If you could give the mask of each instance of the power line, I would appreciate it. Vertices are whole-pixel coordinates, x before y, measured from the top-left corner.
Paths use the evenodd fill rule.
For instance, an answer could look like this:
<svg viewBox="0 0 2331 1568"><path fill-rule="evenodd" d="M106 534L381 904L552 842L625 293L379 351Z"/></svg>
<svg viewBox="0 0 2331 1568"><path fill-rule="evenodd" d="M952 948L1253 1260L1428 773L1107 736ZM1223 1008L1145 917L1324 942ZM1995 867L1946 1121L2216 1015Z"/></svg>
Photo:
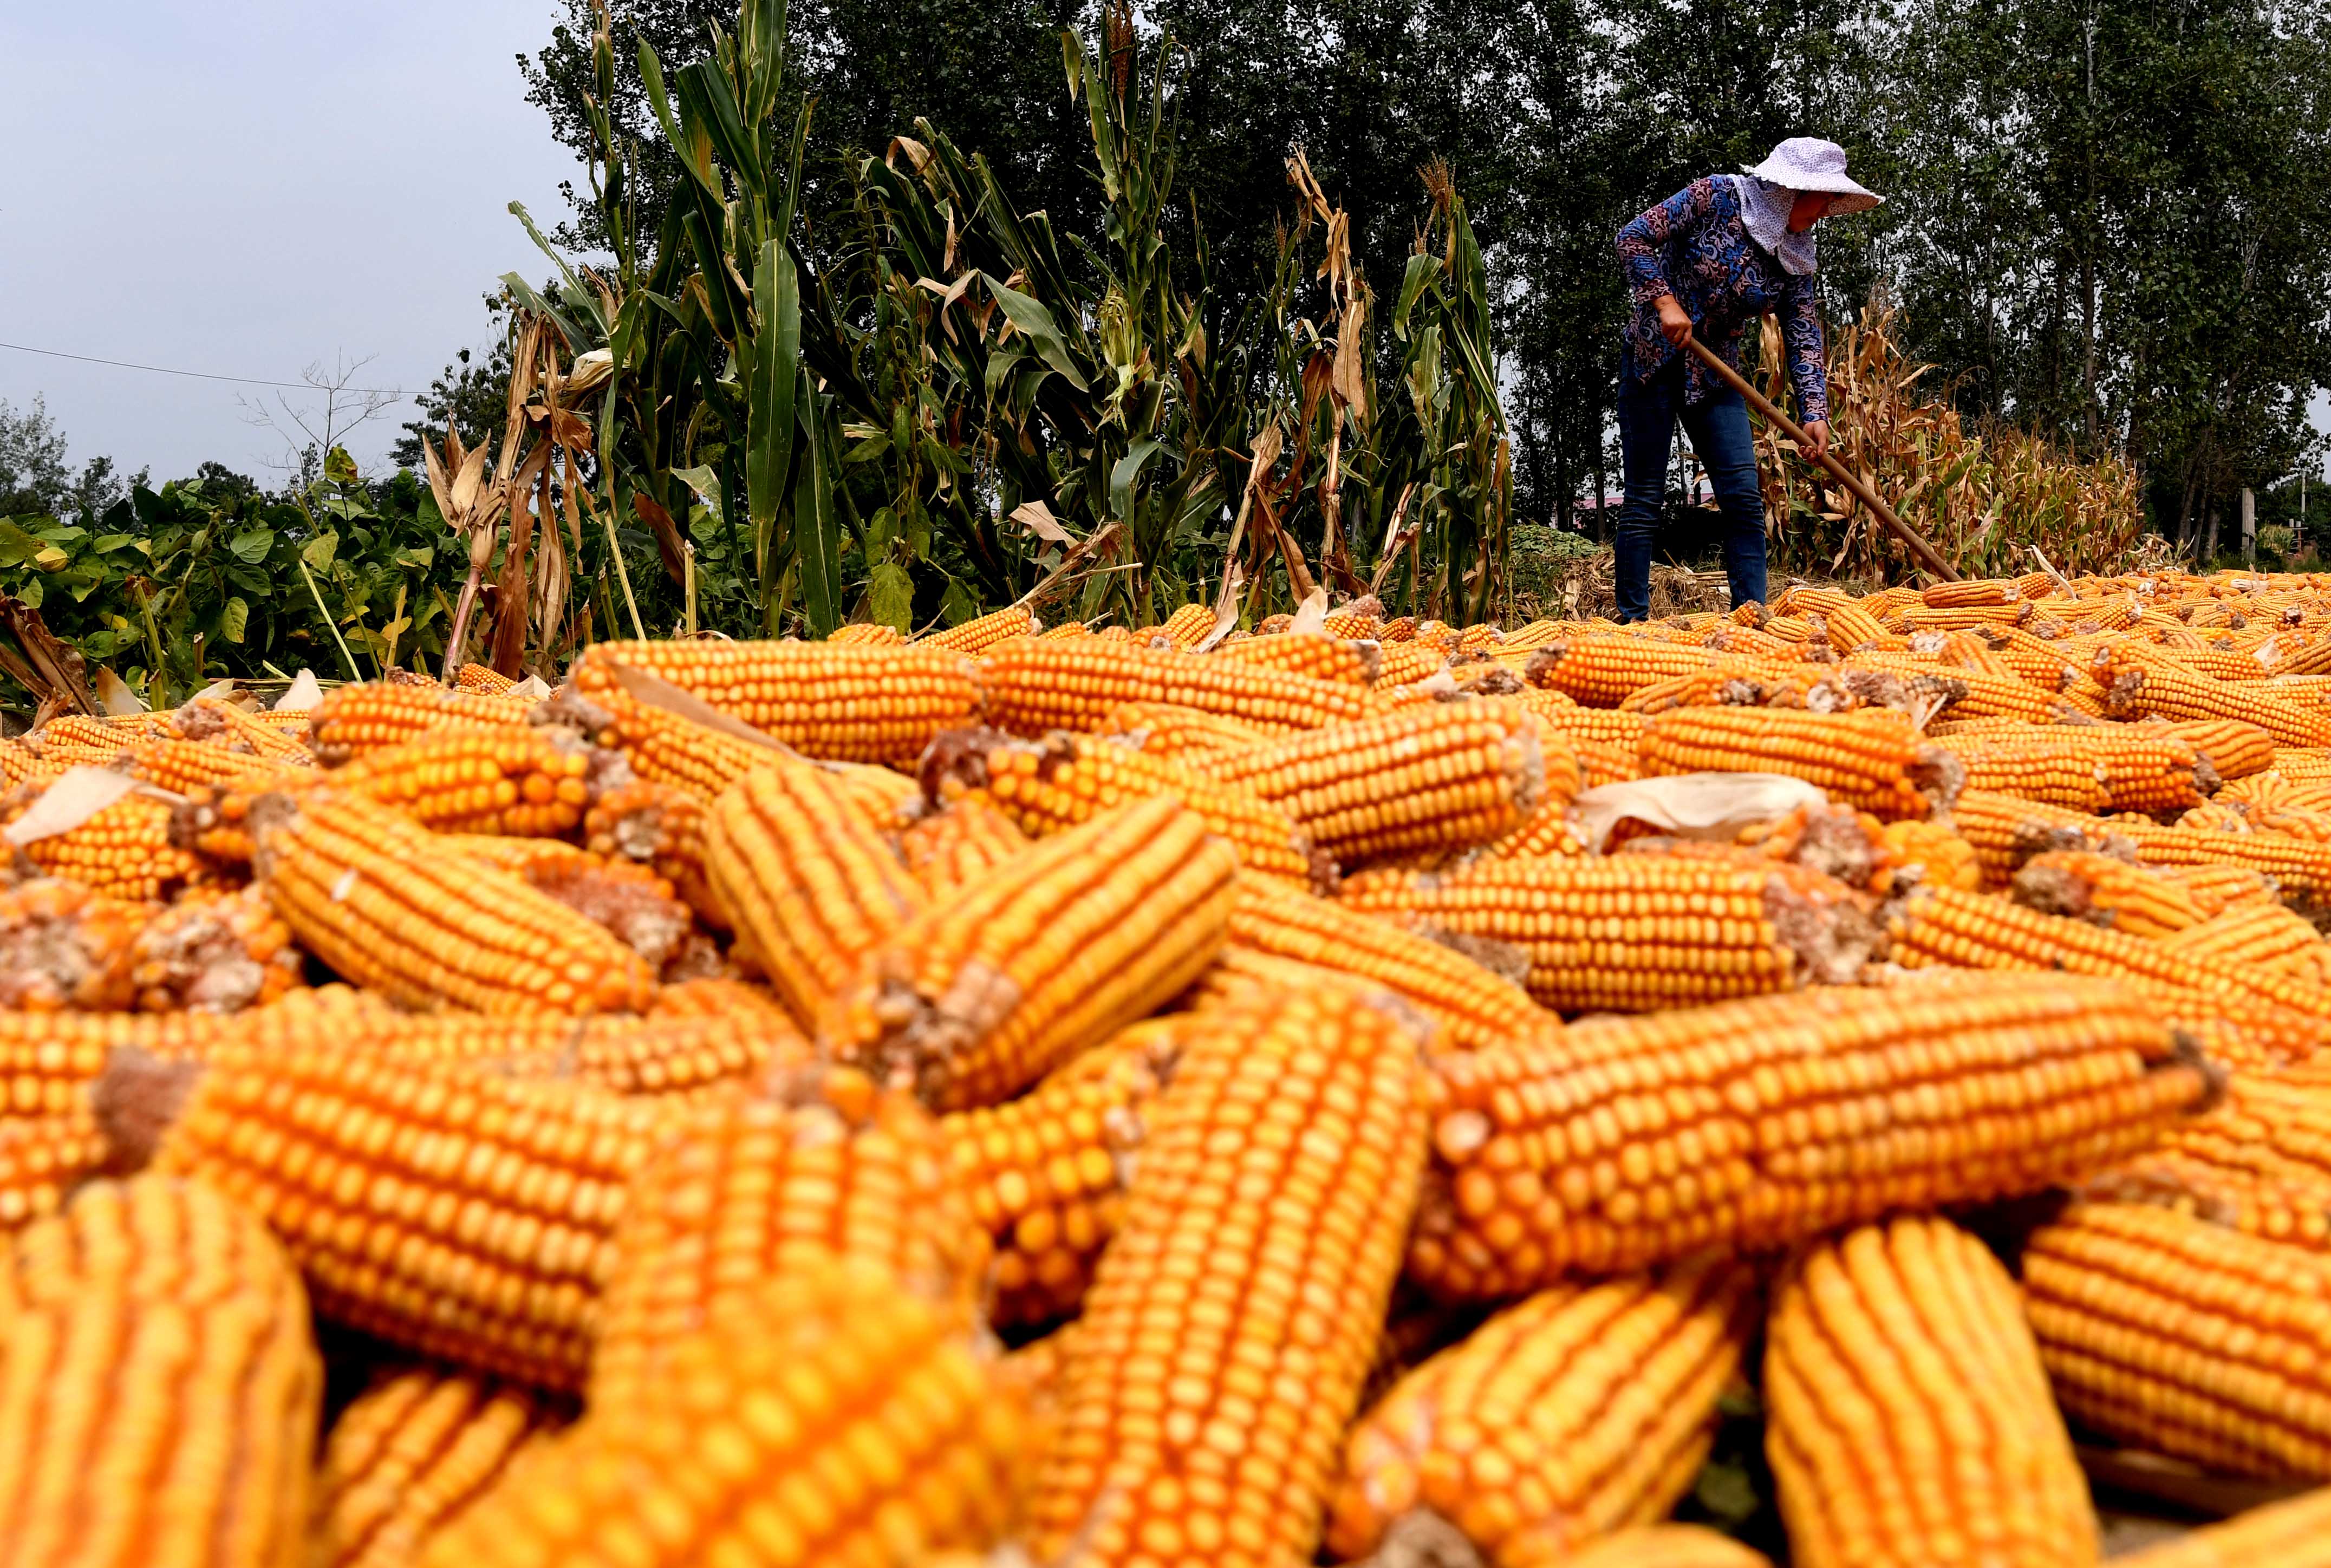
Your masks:
<svg viewBox="0 0 2331 1568"><path fill-rule="evenodd" d="M415 395L402 390L357 387L327 388L306 383L291 383L157 366L0 342L0 348L59 358L173 375L314 392L331 390L404 397Z"/></svg>

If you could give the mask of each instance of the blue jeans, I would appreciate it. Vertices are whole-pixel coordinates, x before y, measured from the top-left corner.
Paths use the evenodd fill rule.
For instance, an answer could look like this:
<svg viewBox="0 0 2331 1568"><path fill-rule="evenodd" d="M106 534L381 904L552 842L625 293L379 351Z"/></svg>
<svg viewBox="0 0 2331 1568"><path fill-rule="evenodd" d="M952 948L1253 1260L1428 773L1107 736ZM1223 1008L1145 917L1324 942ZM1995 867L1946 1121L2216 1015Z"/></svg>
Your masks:
<svg viewBox="0 0 2331 1568"><path fill-rule="evenodd" d="M1713 393L1698 406L1684 405L1683 355L1679 354L1648 381L1639 380L1622 365L1616 407L1623 464L1623 501L1615 529L1614 570L1618 619L1636 622L1648 618L1650 567L1653 539L1664 502L1670 452L1679 418L1711 483L1725 526L1723 554L1733 604L1765 600L1766 588L1765 518L1750 425L1744 399L1729 388Z"/></svg>

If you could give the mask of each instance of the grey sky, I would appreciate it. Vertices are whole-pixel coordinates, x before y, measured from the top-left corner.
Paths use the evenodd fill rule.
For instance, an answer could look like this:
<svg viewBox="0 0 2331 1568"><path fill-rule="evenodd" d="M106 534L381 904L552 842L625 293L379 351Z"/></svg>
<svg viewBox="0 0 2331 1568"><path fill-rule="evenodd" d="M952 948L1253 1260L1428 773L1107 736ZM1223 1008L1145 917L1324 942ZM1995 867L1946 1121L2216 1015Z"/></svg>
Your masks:
<svg viewBox="0 0 2331 1568"><path fill-rule="evenodd" d="M513 56L547 37L552 12L545 0L212 0L201 5L120 0L107 5L0 5L0 341L189 369L290 381L311 361L377 354L359 380L371 386L423 388L459 347L482 343L488 324L479 299L503 271L547 269L505 204L519 198L546 224L562 213L557 183L580 172L524 97ZM182 475L207 458L262 474L282 443L244 423L234 399L274 393L0 351L0 396L22 406L39 393L71 439L73 462L108 451L127 470L150 463L157 479ZM351 449L369 466L412 410L362 431Z"/></svg>

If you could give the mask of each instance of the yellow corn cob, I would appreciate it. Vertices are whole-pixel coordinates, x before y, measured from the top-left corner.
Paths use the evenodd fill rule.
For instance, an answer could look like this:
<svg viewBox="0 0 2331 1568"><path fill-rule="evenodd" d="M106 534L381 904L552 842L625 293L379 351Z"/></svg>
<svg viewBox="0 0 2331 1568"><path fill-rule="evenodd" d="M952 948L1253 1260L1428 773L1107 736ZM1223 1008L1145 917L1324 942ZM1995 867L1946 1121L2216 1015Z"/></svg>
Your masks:
<svg viewBox="0 0 2331 1568"><path fill-rule="evenodd" d="M1105 642L1129 643L1134 641L1131 631L1123 625L1108 625L1092 631L1090 634L1098 641Z"/></svg>
<svg viewBox="0 0 2331 1568"><path fill-rule="evenodd" d="M2101 1434L2231 1474L2317 1479L2331 1474L2331 1259L2158 1207L2119 1203L2080 1203L2031 1236L2022 1259L2027 1313L2065 1414Z"/></svg>
<svg viewBox="0 0 2331 1568"><path fill-rule="evenodd" d="M1587 1544L1564 1559L1565 1568L1772 1568L1768 1560L1755 1551L1712 1529L1690 1525L1658 1525L1617 1532Z"/></svg>
<svg viewBox="0 0 2331 1568"><path fill-rule="evenodd" d="M918 1295L971 1305L990 1257L989 1238L950 1175L948 1149L930 1118L909 1098L880 1089L852 1069L807 1067L775 1075L765 1095L722 1097L677 1118L656 1156L633 1181L601 1299L587 1395L592 1407L635 1405L659 1386L672 1345L736 1307L762 1278L792 1272L820 1258L845 1255L875 1262Z"/></svg>
<svg viewBox="0 0 2331 1568"><path fill-rule="evenodd" d="M644 1019L620 1014L579 1021L546 1013L487 1019L466 1013L409 1014L388 1010L337 1021L331 1037L348 1050L376 1059L466 1065L509 1079L563 1079L625 1095L683 1096L806 1062L811 1055L806 1040L764 994L740 1011ZM252 1029L237 1037L257 1040L300 1036L295 1028L275 1028L265 1017L254 1017Z"/></svg>
<svg viewBox="0 0 2331 1568"><path fill-rule="evenodd" d="M1094 728L1099 733L1126 740L1146 753L1200 763L1223 755L1244 750L1274 738L1269 731L1198 709L1163 703L1127 702L1118 705Z"/></svg>
<svg viewBox="0 0 2331 1568"><path fill-rule="evenodd" d="M1764 1365L1768 1449L1794 1560L1811 1568L1960 1562L2050 1568L2098 1561L2098 1528L2086 1486L2010 1277L1980 1241L1937 1217L1904 1217L1814 1245L1792 1260L1775 1288Z"/></svg>
<svg viewBox="0 0 2331 1568"><path fill-rule="evenodd" d="M1969 605L1943 608L1908 606L1888 622L1911 632L1963 631L1972 628L2021 624L2032 615L2030 607L2019 603L1985 605Z"/></svg>
<svg viewBox="0 0 2331 1568"><path fill-rule="evenodd" d="M1342 987L1257 996L1250 1009L1188 1043L1156 1107L1120 1233L1102 1258L1059 1373L1059 1423L1027 1501L1032 1548L1039 1558L1075 1557L1089 1565L1203 1563L1220 1568L1273 1568L1309 1558L1335 1469L1335 1447L1356 1406L1397 1269L1423 1149L1413 1041L1386 1015Z"/></svg>
<svg viewBox="0 0 2331 1568"><path fill-rule="evenodd" d="M596 746L620 751L637 779L684 791L708 804L743 774L786 755L781 747L738 721L705 709L696 717L634 694L632 686L652 691L634 676L626 682L623 671L578 666L575 677L544 706L545 717L576 729Z"/></svg>
<svg viewBox="0 0 2331 1568"><path fill-rule="evenodd" d="M1940 965L1987 970L2042 970L2148 982L2242 1004L2267 1004L2317 1019L2331 1018L2331 998L2318 981L2178 951L2170 946L2021 906L1993 895L1941 889L1916 889L1889 910L1890 955L1895 963L1912 967Z"/></svg>
<svg viewBox="0 0 2331 1568"><path fill-rule="evenodd" d="M1082 638L1091 634L1083 622L1071 621L1038 632L1031 632L1044 641L1064 641Z"/></svg>
<svg viewBox="0 0 2331 1568"><path fill-rule="evenodd" d="M322 1376L299 1278L277 1243L252 1216L201 1184L150 1177L85 1187L64 1212L25 1229L0 1256L0 1331L6 1376L0 1383L0 1560L24 1568L182 1564L195 1568L298 1568Z"/></svg>
<svg viewBox="0 0 2331 1568"><path fill-rule="evenodd" d="M1342 973L1395 994L1435 1025L1435 1048L1467 1050L1561 1026L1558 1016L1535 1004L1518 984L1441 942L1319 898L1247 881L1242 884L1218 966L1234 978L1245 969L1240 955L1251 954L1296 961Z"/></svg>
<svg viewBox="0 0 2331 1568"><path fill-rule="evenodd" d="M2212 917L2232 908L2259 906L2277 902L2274 887L2261 873L2236 865L2197 864L2189 866L2155 866L2150 869L2179 887L2194 903L2204 917Z"/></svg>
<svg viewBox="0 0 2331 1568"><path fill-rule="evenodd" d="M2239 720L2268 730L2279 746L2317 747L2331 746L2331 716L2317 706L2285 699L2274 694L2277 689L2262 683L2222 681L2193 675L2156 661L2136 662L2117 646L2100 654L2098 673L2109 690L2107 710L2117 717L2149 717L2175 721Z"/></svg>
<svg viewBox="0 0 2331 1568"><path fill-rule="evenodd" d="M942 736L923 761L923 786L937 804L978 791L1028 836L1041 840L1088 822L1096 814L1134 800L1165 795L1189 808L1235 851L1241 868L1249 874L1306 888L1330 881L1331 870L1316 866L1311 840L1287 811L1237 784L1218 782L1197 768L1121 744L1056 732L1041 744L1017 740L1000 730L974 730ZM1349 727L1324 733L1351 735Z"/></svg>
<svg viewBox="0 0 2331 1568"><path fill-rule="evenodd" d="M2193 1529L2155 1545L2115 1558L2121 1568L2325 1568L2331 1563L2331 1488L2319 1488L2284 1500L2254 1506L2217 1524Z"/></svg>
<svg viewBox="0 0 2331 1568"><path fill-rule="evenodd" d="M1783 773L1824 788L1834 801L1876 815L1882 821L1923 818L1949 806L1957 791L1955 759L1922 741L1908 715L1883 708L1831 716L1793 709L1682 708L1651 720L1643 733L1638 755L1645 777L1709 771Z"/></svg>
<svg viewBox="0 0 2331 1568"><path fill-rule="evenodd" d="M191 794L204 787L257 773L271 774L288 784L307 771L288 763L267 760L222 746L166 736L141 738L123 747L118 755L128 761L130 772L139 780L175 794ZM91 756L73 760L99 760Z"/></svg>
<svg viewBox="0 0 2331 1568"><path fill-rule="evenodd" d="M318 1460L314 1502L308 1538L307 1568L408 1568L432 1535L490 1486L516 1458L538 1444L562 1423L562 1414L524 1389L461 1373L414 1366L381 1374L331 1424Z"/></svg>
<svg viewBox="0 0 2331 1568"><path fill-rule="evenodd" d="M1342 608L1323 618L1322 626L1327 635L1348 639L1375 639L1385 624L1382 619L1383 604L1374 594L1367 594L1349 602Z"/></svg>
<svg viewBox="0 0 2331 1568"><path fill-rule="evenodd" d="M1376 1550L1400 1515L1428 1508L1456 1526L1491 1568L1534 1568L1571 1562L1574 1550L1613 1530L1660 1522L1691 1485L1711 1443L1717 1398L1737 1370L1754 1319L1754 1272L1743 1264L1709 1255L1657 1274L1548 1288L1504 1311L1404 1377L1354 1426L1346 1441L1344 1477L1329 1510L1328 1547L1347 1558Z"/></svg>
<svg viewBox="0 0 2331 1568"><path fill-rule="evenodd" d="M669 1117L654 1104L576 1084L512 1079L490 1071L384 1052L351 1053L335 1038L311 1031L281 1045L219 1044L200 1068L160 1066L119 1051L97 1093L100 1119L124 1164L151 1146L154 1170L205 1180L266 1219L302 1268L320 1314L426 1354L556 1389L579 1388L587 1363L599 1288L628 1185Z"/></svg>
<svg viewBox="0 0 2331 1568"><path fill-rule="evenodd" d="M826 774L805 764L779 759L739 779L713 806L706 831L706 860L716 896L736 927L742 953L764 972L788 1009L805 1024L852 973L858 959L892 936L925 907L924 896L895 853Z"/></svg>
<svg viewBox="0 0 2331 1568"><path fill-rule="evenodd" d="M372 751L395 746L439 727L496 728L526 727L531 704L500 696L452 691L434 684L374 683L347 684L328 693L309 716L315 757L323 767L339 767Z"/></svg>
<svg viewBox="0 0 2331 1568"><path fill-rule="evenodd" d="M1213 630L1217 621L1217 613L1208 605L1194 603L1177 607L1154 633L1177 647L1192 647Z"/></svg>
<svg viewBox="0 0 2331 1568"><path fill-rule="evenodd" d="M839 627L824 640L827 643L845 645L880 646L897 646L905 641L905 635L896 627L881 622L852 622Z"/></svg>
<svg viewBox="0 0 2331 1568"><path fill-rule="evenodd" d="M946 898L1025 852L1032 841L991 796L973 790L913 822L899 834L900 859L929 900Z"/></svg>
<svg viewBox="0 0 2331 1568"><path fill-rule="evenodd" d="M1451 853L1499 838L1521 826L1546 799L1575 795L1579 774L1569 748L1544 736L1535 717L1520 707L1493 703L1459 703L1402 709L1382 717L1298 736L1213 761L1213 772L1289 812L1318 849L1343 865L1417 852Z"/></svg>
<svg viewBox="0 0 2331 1568"><path fill-rule="evenodd" d="M1975 847L1944 821L1901 821L1884 825L1880 838L1896 867L1894 885L1908 886L1903 871L1915 868L1918 880L1927 885L1952 887L1972 891L1982 887L1983 870Z"/></svg>
<svg viewBox="0 0 2331 1568"><path fill-rule="evenodd" d="M1965 788L2012 794L2088 812L2125 811L2160 815L2184 812L2202 803L2217 786L2216 773L2190 744L2173 735L2128 735L2106 727L2050 726L2012 736L1946 737L1937 743L1965 765Z"/></svg>
<svg viewBox="0 0 2331 1568"><path fill-rule="evenodd" d="M1194 708L1279 734L1348 722L1365 716L1372 700L1366 690L1239 663L1224 658L1077 640L1070 645L1024 637L997 644L985 656L980 679L989 722L1023 735L1039 736L1052 729L1091 731L1123 702L1165 703Z"/></svg>
<svg viewBox="0 0 2331 1568"><path fill-rule="evenodd" d="M80 882L98 894L135 902L156 902L167 898L201 874L203 869L194 856L173 841L173 809L166 801L134 792L109 804L66 832L32 840L18 850L40 874ZM43 794L43 786L31 784L0 800L0 825L11 824Z"/></svg>
<svg viewBox="0 0 2331 1568"><path fill-rule="evenodd" d="M2273 736L2260 727L2229 718L2174 723L2165 727L2206 756L2221 779L2231 781L2264 773L2276 765L2276 744Z"/></svg>
<svg viewBox="0 0 2331 1568"><path fill-rule="evenodd" d="M917 640L917 646L950 651L967 655L978 655L995 643L1011 637L1031 634L1036 628L1033 615L1023 607L1011 606L952 626Z"/></svg>
<svg viewBox="0 0 2331 1568"><path fill-rule="evenodd" d="M13 791L15 787L27 784L46 784L63 771L19 738L0 737L0 785Z"/></svg>
<svg viewBox="0 0 2331 1568"><path fill-rule="evenodd" d="M595 1401L582 1421L524 1455L478 1503L430 1541L420 1568L678 1568L747 1563L785 1568L814 1564L924 1563L948 1547L988 1545L1004 1525L1024 1417L1006 1382L972 1345L962 1316L900 1288L885 1269L858 1259L819 1259L752 1284L733 1310L671 1345L661 1379L627 1400Z"/></svg>
<svg viewBox="0 0 2331 1568"><path fill-rule="evenodd" d="M2117 857L2084 851L2053 851L2032 855L2015 874L2012 889L2017 902L2041 912L2080 918L2135 936L2164 940L2211 918L2184 884L2157 870L2138 866Z"/></svg>
<svg viewBox="0 0 2331 1568"><path fill-rule="evenodd" d="M333 788L394 808L426 828L442 832L547 837L568 833L581 824L593 796L594 759L589 749L554 729L449 730L420 736L401 746L373 751L328 775Z"/></svg>
<svg viewBox="0 0 2331 1568"><path fill-rule="evenodd" d="M2324 972L2319 961L2326 950L2325 939L2313 923L2279 904L2242 908L2195 925L2166 938L2164 945L2179 952L2231 963L2258 965L2321 983Z"/></svg>
<svg viewBox="0 0 2331 1568"><path fill-rule="evenodd" d="M596 703L621 684L618 670L635 671L661 680L813 757L871 763L911 762L937 732L975 722L979 698L967 660L947 650L926 646L882 647L768 641L614 641L594 645L572 666L569 679L584 698Z"/></svg>
<svg viewBox="0 0 2331 1568"><path fill-rule="evenodd" d="M2257 1234L2320 1249L2331 1239L2331 1099L2320 1069L2302 1065L2289 1077L2239 1070L2230 1074L2224 1097L2207 1115L2182 1121L2136 1168L2145 1180L2185 1190L2194 1212Z"/></svg>
<svg viewBox="0 0 2331 1568"><path fill-rule="evenodd" d="M1379 643L1378 673L1373 684L1378 690L1388 690L1422 682L1448 666L1448 655L1438 645L1409 641Z"/></svg>
<svg viewBox="0 0 2331 1568"><path fill-rule="evenodd" d="M510 677L506 676L488 666L466 660L456 673L455 685L458 690L490 695L500 695L509 692L518 682Z"/></svg>
<svg viewBox="0 0 2331 1568"><path fill-rule="evenodd" d="M1748 677L1780 672L1783 668L1764 658L1727 654L1704 648L1622 633L1582 636L1548 645L1528 658L1526 676L1530 684L1557 690L1588 708L1616 708L1633 693L1673 679L1713 670Z"/></svg>
<svg viewBox="0 0 2331 1568"><path fill-rule="evenodd" d="M0 1237L56 1212L74 1187L100 1172L108 1155L103 1136L92 1114L84 1107L59 1114L0 1114Z"/></svg>
<svg viewBox="0 0 2331 1568"><path fill-rule="evenodd" d="M1991 792L1969 789L1962 792L1948 813L1952 826L1975 848L1985 886L2001 887L2033 855L2054 851L2095 851L2104 850L2114 837L2125 839L2116 849L2125 856L2134 851L2125 838L2128 825L2078 812Z"/></svg>
<svg viewBox="0 0 2331 1568"><path fill-rule="evenodd" d="M318 788L295 797L268 796L252 808L259 871L276 908L305 947L352 983L376 987L402 1005L419 1008L452 1005L486 1012L640 1011L647 1005L656 982L647 962L608 931L512 875L445 851L433 836L387 808Z"/></svg>
<svg viewBox="0 0 2331 1568"><path fill-rule="evenodd" d="M2012 579L1993 578L1990 579L1972 579L1928 584L1919 594L1920 602L1927 608L1941 609L1977 606L2010 606L2019 604L2024 597Z"/></svg>
<svg viewBox="0 0 2331 1568"><path fill-rule="evenodd" d="M1383 662L1378 645L1371 641L1345 641L1324 635L1305 633L1251 639L1220 648L1216 656L1232 662L1364 688L1376 684Z"/></svg>
<svg viewBox="0 0 2331 1568"><path fill-rule="evenodd" d="M706 976L661 986L647 1015L652 1019L694 1017L732 1017L748 1021L755 1028L793 1032L791 1016L766 985L725 976Z"/></svg>
<svg viewBox="0 0 2331 1568"><path fill-rule="evenodd" d="M938 1122L955 1179L996 1245L990 1316L999 1325L1038 1323L1076 1311L1089 1284L1093 1266L1120 1224L1127 1178L1144 1137L1145 1121L1194 1030L1213 1027L1184 1013L1135 1023L1059 1069L1030 1093L999 1106L951 1114Z"/></svg>
<svg viewBox="0 0 2331 1568"><path fill-rule="evenodd" d="M1744 1250L1772 1247L1890 1212L2038 1191L2060 1179L2104 1169L2152 1145L2164 1124L2205 1097L2210 1078L2203 1067L2174 1060L2171 1031L2144 1001L2116 986L2060 976L1984 975L1876 989L1838 987L1574 1026L1563 1035L1437 1059L1429 1086L1438 1164L1410 1250L1410 1277L1446 1298L1493 1299L1537 1288L1569 1273L1632 1269L1716 1245Z"/></svg>
<svg viewBox="0 0 2331 1568"><path fill-rule="evenodd" d="M2298 897L2317 903L2331 902L2331 845L2270 833L2207 832L2162 827L2123 819L2108 824L2112 832L2125 834L2133 842L2139 863L2161 867L2203 866L2238 867L2273 878L2286 898Z"/></svg>
<svg viewBox="0 0 2331 1568"><path fill-rule="evenodd" d="M315 765L314 755L298 736L309 728L307 715L254 714L229 701L196 697L170 716L166 732L186 739L211 742L229 749L246 750L258 759L303 767Z"/></svg>
<svg viewBox="0 0 2331 1568"><path fill-rule="evenodd" d="M1152 1011L1202 974L1222 942L1233 900L1236 858L1197 815L1167 798L1151 796L1048 840L899 928L821 1015L816 1042L831 1060L861 1062L886 1081L903 1077L937 1109L952 1110L1000 1102L1025 1088L1077 1050Z"/></svg>
<svg viewBox="0 0 2331 1568"><path fill-rule="evenodd" d="M1447 873L1369 872L1345 880L1340 900L1352 910L1515 946L1528 956L1527 990L1539 1005L1564 1011L1647 1011L1784 990L1807 983L1844 984L1855 979L1878 935L1861 902L1840 883L1794 866L1734 863L1693 858L1632 855L1601 859L1482 860Z"/></svg>
<svg viewBox="0 0 2331 1568"><path fill-rule="evenodd" d="M1827 624L1828 639L1841 653L1867 642L1886 643L1890 635L1872 610L1841 591L1796 585L1774 600L1774 608L1784 614L1820 614Z"/></svg>

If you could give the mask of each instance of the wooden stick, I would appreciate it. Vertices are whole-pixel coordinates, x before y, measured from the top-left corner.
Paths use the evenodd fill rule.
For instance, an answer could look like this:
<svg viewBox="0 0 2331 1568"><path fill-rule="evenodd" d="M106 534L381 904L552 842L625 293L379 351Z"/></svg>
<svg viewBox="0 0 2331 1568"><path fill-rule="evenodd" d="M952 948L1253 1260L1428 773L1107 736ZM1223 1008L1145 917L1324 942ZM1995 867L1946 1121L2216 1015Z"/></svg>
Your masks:
<svg viewBox="0 0 2331 1568"><path fill-rule="evenodd" d="M1825 451L1816 452L1807 433L1695 335L1687 340L1686 347L1747 402L1759 415L1795 441L1800 456L1809 456L1836 478L1893 533L1929 573L1945 581L1963 580L1952 565L1930 542L1902 521L1878 494L1851 471L1840 460Z"/></svg>

